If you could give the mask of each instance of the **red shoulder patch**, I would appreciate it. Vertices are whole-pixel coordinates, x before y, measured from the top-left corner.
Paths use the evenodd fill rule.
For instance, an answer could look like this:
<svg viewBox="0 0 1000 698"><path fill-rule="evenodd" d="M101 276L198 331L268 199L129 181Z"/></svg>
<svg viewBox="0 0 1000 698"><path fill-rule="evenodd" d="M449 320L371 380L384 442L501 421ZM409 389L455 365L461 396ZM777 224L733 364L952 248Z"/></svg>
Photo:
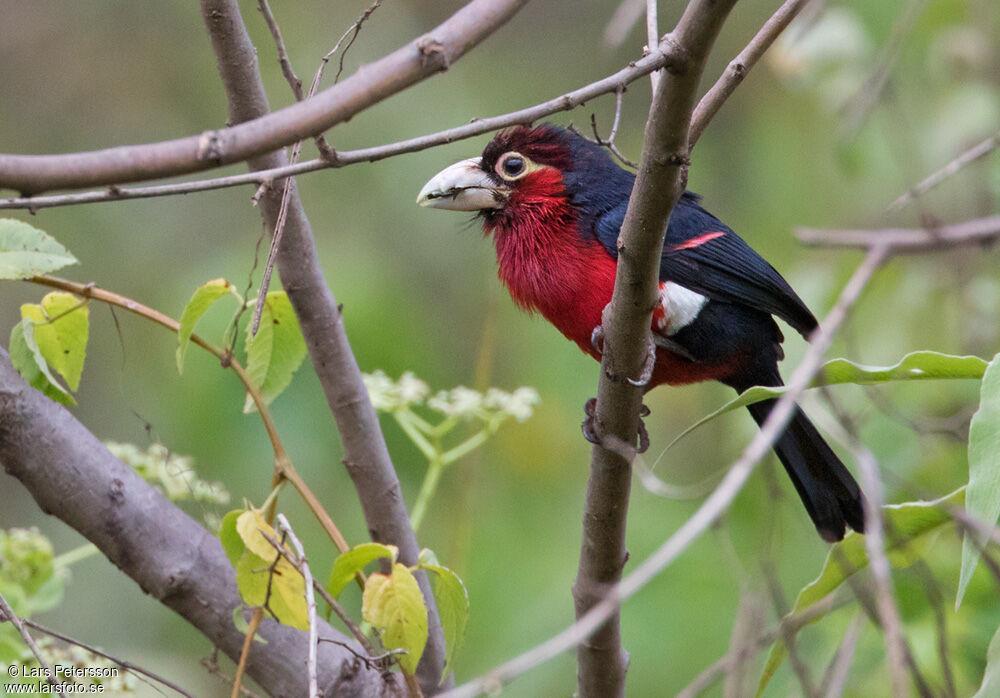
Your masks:
<svg viewBox="0 0 1000 698"><path fill-rule="evenodd" d="M725 235L725 232L717 231L719 232L710 232L702 234L672 247L673 250L680 250L696 248L712 240Z"/></svg>

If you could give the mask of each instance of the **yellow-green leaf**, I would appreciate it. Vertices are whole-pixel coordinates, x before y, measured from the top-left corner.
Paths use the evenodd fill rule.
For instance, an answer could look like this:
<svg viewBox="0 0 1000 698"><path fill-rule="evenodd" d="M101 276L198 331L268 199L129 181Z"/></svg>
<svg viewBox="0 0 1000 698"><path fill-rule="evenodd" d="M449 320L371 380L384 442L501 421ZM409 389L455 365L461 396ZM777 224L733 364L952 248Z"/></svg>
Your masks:
<svg viewBox="0 0 1000 698"><path fill-rule="evenodd" d="M989 364L981 384L979 408L973 416L970 424L968 454L969 466L969 480L966 497L966 509L970 515L989 526L995 525L1000 515L1000 353ZM983 547L987 541L981 536L966 531L964 535L960 576L954 607L958 610L969 583L978 565Z"/></svg>
<svg viewBox="0 0 1000 698"><path fill-rule="evenodd" d="M28 224L18 220L6 218L0 220L0 279L22 279L51 272L68 265L74 264L78 261L69 251L53 238L44 232Z"/></svg>
<svg viewBox="0 0 1000 698"><path fill-rule="evenodd" d="M266 404L270 404L290 383L294 373L306 355L307 349L291 304L285 292L275 291L267 294L259 328L256 336L250 337L251 325L247 325L247 374L253 384L259 389ZM248 394L244 407L244 412L251 412L256 408Z"/></svg>
<svg viewBox="0 0 1000 698"><path fill-rule="evenodd" d="M232 291L232 284L223 278L217 278L205 283L196 290L184 308L179 323L179 327L177 335L178 343L176 354L176 359L179 373L183 373L183 366L186 353L194 328L201 316L218 300Z"/></svg>
<svg viewBox="0 0 1000 698"><path fill-rule="evenodd" d="M236 518L236 530L248 550L260 557L270 562L278 556L278 552L272 544L265 537L264 532L274 540L280 540L275 530L266 520L260 511L253 509L245 511Z"/></svg>
<svg viewBox="0 0 1000 698"><path fill-rule="evenodd" d="M71 293L56 291L45 295L40 304L25 304L21 306L22 318L30 319L34 324L34 337L41 353L50 367L56 370L66 381L70 389L74 391L78 389L85 359L89 330L89 308L81 299Z"/></svg>
<svg viewBox="0 0 1000 698"><path fill-rule="evenodd" d="M470 604L466 588L460 577L449 568L434 564L420 564L421 568L434 573L434 593L446 645L445 664L441 679L442 683L452 669L453 660L464 639L464 634L469 615Z"/></svg>
<svg viewBox="0 0 1000 698"><path fill-rule="evenodd" d="M370 542L360 544L338 556L334 562L327 588L333 597L338 597L345 586L350 583L357 573L374 560L382 558L388 558L395 564L398 554L398 547Z"/></svg>
<svg viewBox="0 0 1000 698"><path fill-rule="evenodd" d="M228 512L223 518L220 527L219 538L232 565L236 567L246 548L246 546L237 530L237 520L247 510L241 509Z"/></svg>
<svg viewBox="0 0 1000 698"><path fill-rule="evenodd" d="M304 630L308 629L308 611L305 595L305 579L283 556L275 563L272 557L269 561L257 555L248 548L243 554L236 567L238 589L244 601L251 606L266 606L280 623Z"/></svg>
<svg viewBox="0 0 1000 698"><path fill-rule="evenodd" d="M29 385L41 392L51 399L65 405L75 405L76 401L52 374L34 339L34 323L28 319L23 320L13 327L10 335L9 352L11 363Z"/></svg>
<svg viewBox="0 0 1000 698"><path fill-rule="evenodd" d="M886 382L943 379L981 379L986 371L987 361L975 356L958 356L929 351L918 351L906 355L896 364L884 367L866 366L839 357L827 362L810 384L811 388L829 385L844 384L872 385ZM751 404L778 397L787 392L787 387L767 387L757 386L748 389L716 410L689 426L670 442L664 451L670 448L687 435L699 427L726 413Z"/></svg>
<svg viewBox="0 0 1000 698"><path fill-rule="evenodd" d="M912 502L883 506L883 513L886 525L887 557L893 566L904 567L914 563L919 549L926 541L926 536L952 520L948 509L964 505L965 487L937 500ZM794 615L830 594L852 575L866 567L868 562L863 536L851 530L842 541L832 546L819 576L801 590L789 615ZM759 683L757 695L760 696L787 655L787 648L779 639L772 648ZM818 615L810 619L810 624L819 620L824 616Z"/></svg>
<svg viewBox="0 0 1000 698"><path fill-rule="evenodd" d="M404 565L395 563L391 575L373 574L369 576L363 595L362 612L363 618L379 631L384 646L389 650L401 649L407 652L399 658L400 665L411 674L415 672L428 638L427 611L419 586L412 572Z"/></svg>
<svg viewBox="0 0 1000 698"><path fill-rule="evenodd" d="M987 662L980 688L972 698L994 698L1000 694L1000 629L998 629L991 640L987 653Z"/></svg>

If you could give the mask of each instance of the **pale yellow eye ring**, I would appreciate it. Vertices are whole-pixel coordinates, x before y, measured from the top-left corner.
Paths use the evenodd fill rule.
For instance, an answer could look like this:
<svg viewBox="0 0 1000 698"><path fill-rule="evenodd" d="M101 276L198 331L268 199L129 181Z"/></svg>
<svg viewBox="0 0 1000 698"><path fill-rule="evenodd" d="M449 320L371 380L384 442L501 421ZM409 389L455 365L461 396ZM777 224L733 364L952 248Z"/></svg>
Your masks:
<svg viewBox="0 0 1000 698"><path fill-rule="evenodd" d="M528 158L516 151L509 151L501 156L497 161L494 167L495 172L504 180L510 182L516 181L535 171L542 169L543 166L533 162Z"/></svg>

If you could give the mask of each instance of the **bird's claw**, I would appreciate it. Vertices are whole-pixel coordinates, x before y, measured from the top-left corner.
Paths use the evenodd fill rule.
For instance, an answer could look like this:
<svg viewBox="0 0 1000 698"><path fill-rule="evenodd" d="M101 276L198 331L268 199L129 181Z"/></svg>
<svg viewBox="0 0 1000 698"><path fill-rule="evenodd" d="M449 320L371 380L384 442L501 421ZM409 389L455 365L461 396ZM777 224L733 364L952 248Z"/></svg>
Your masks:
<svg viewBox="0 0 1000 698"><path fill-rule="evenodd" d="M584 438L590 443L617 451L618 449L610 448L598 430L596 420L596 398L589 398L584 406L585 417L581 424L581 431ZM650 412L649 408L643 403L640 408L638 427L638 446L634 453L639 454L646 452L650 445L649 435L643 420ZM618 439L614 439L617 443L621 443Z"/></svg>
<svg viewBox="0 0 1000 698"><path fill-rule="evenodd" d="M655 366L656 356L656 347L651 337L647 337L647 352L645 362L641 373L638 379L634 379L626 377L626 381L631 385L637 387L644 388L648 386L651 380Z"/></svg>
<svg viewBox="0 0 1000 698"><path fill-rule="evenodd" d="M596 430L596 398L589 398L584 406L585 417L581 424L581 429L583 437L589 442L596 445L602 445L602 439L598 434Z"/></svg>
<svg viewBox="0 0 1000 698"><path fill-rule="evenodd" d="M592 347L598 354L603 355L604 351L604 331L602 325L598 325L593 328L590 339Z"/></svg>

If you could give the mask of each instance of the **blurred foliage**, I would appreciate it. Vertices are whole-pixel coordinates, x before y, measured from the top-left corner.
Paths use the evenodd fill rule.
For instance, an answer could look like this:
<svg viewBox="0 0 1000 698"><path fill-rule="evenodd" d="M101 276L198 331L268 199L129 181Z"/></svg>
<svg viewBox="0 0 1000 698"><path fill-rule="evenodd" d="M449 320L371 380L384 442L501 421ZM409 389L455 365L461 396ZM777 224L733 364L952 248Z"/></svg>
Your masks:
<svg viewBox="0 0 1000 698"><path fill-rule="evenodd" d="M479 153L487 136L421 153L304 176L299 183L326 271L363 371L416 372L435 385L534 385L543 399L530 423L506 427L443 481L420 538L465 580L472 606L457 679L470 678L549 636L570 622L589 447L577 431L583 403L594 392L599 368L542 321L522 316L499 289L491 245L461 216L427 215L412 204L420 185L447 163ZM827 15L804 18L778 52L755 69L709 127L694 154L690 187L784 274L819 316L824 314L859 258L854 252L803 249L791 235L794 225L870 227L916 224L922 215L950 222L995 213L1000 192L1000 154L979 160L891 218L882 209L908 187L1000 127L1000 8L991 0L930 0L903 37L873 106L856 130L845 129L845 110L861 97L907 0L826 2ZM194 4L0 0L1 152L38 153L100 148L195 134L225 123L225 101L204 27ZM742 585L770 564L784 589L800 589L817 575L826 553L788 483L762 468L720 526L623 608L624 641L631 654L629 696L671 695L726 651ZM257 418L241 414L243 387L202 352L191 352L182 377L175 375L173 337L141 320L95 307L75 415L101 438L152 444L194 455L206 480L223 482L234 497L262 501L269 490L273 462ZM339 149L379 144L529 105L608 74L639 55L646 33L636 25L621 47L605 47L599 37L618 0L557 0L531 3L509 24L446 72L334 129L328 139ZM222 276L244 286L262 228L248 189L11 214L47 230L80 258L69 275L127 295L176 316L201 281ZM993 357L1000 344L1000 279L995 252L976 249L894 260L871 284L831 354L870 364L888 364L914 349ZM831 393L879 460L890 502L937 498L968 481L965 429L978 398L975 380L836 389ZM62 605L41 620L167 676L180 676L195 695L226 695L225 685L196 668L210 643L97 555L78 564ZM294 463L352 544L369 539L322 393L311 371L301 369L272 411ZM925 564L894 572L906 635L929 682L942 685L933 598L950 598L957 582L962 548L951 526L931 545ZM987 647L1000 620L995 583L981 564L958 612L944 609L958 695L972 694L982 678ZM293 63L303 79L368 2L274 4ZM738 413L714 421L670 451L656 472L673 483L695 482L731 461L754 431L750 420ZM344 63L348 72L426 31L463 3L386 2L369 20ZM679 431L732 396L712 385L657 390L648 397L653 456ZM691 514L698 502L667 502L636 487L628 525L631 560L641 560ZM40 526L60 550L80 544L80 536L42 513L15 480L0 485L0 527ZM747 0L738 4L716 45L705 81L717 75L779 3ZM849 683L850 695L887 695L881 634L864 625ZM568 654L514 682L505 696L567 695L575 684L575 658ZM799 634L799 652L813 667L828 664L853 612L839 610ZM274 108L293 101L276 62L272 42L251 1L243 6ZM281 501L319 575L336 555L301 504L287 494ZM647 80L629 89L617 145L637 157L649 101ZM404 434L392 427L385 434L411 504L425 472L424 459ZM0 298L0 328L18 324L20 304L39 300L39 289L7 283ZM606 97L553 121L610 125L615 100ZM784 665L773 678L769 695L796 692L794 674ZM213 307L200 321L218 337L231 316ZM685 3L662 0L660 27L673 24ZM805 408L819 419L831 406L810 395ZM803 343L790 336L788 366L801 356ZM360 608L360 591L348 586L344 603Z"/></svg>

